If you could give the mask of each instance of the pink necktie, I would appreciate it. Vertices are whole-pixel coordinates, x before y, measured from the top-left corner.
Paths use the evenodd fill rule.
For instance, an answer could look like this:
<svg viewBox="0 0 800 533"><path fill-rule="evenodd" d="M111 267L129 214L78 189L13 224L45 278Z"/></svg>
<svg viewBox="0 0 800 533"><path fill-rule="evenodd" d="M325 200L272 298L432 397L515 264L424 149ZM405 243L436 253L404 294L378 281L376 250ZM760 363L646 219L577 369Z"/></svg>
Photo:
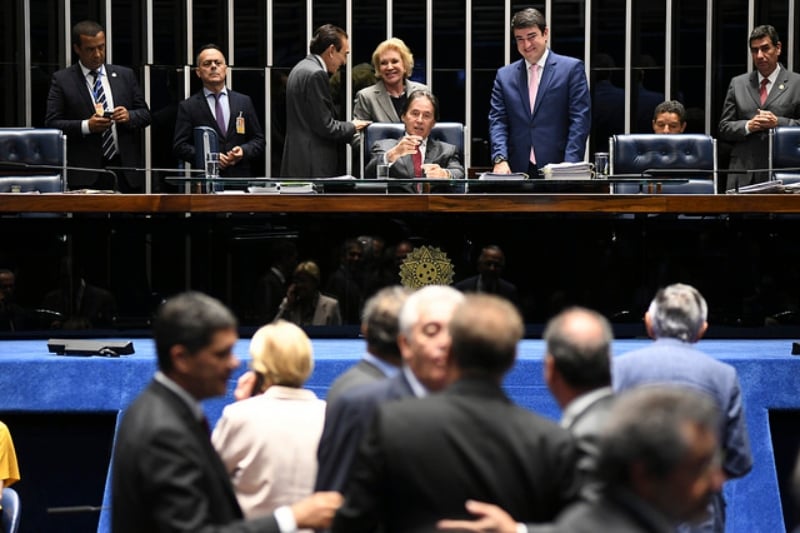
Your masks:
<svg viewBox="0 0 800 533"><path fill-rule="evenodd" d="M530 102L530 109L532 114L534 109L538 87L538 64L532 64L530 67L529 96ZM536 163L536 159L533 146L532 145L530 153L530 162L534 164Z"/></svg>
<svg viewBox="0 0 800 533"><path fill-rule="evenodd" d="M767 85L769 81L769 79L768 78L764 78L761 82L760 91L760 103L763 107L767 99L768 94L767 89Z"/></svg>

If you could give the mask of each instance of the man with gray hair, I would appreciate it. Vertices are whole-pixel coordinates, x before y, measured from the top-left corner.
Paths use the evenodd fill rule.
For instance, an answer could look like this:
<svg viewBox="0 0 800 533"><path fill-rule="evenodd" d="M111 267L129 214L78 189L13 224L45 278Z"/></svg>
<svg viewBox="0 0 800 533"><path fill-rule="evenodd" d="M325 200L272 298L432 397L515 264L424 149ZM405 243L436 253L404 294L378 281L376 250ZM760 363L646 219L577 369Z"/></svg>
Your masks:
<svg viewBox="0 0 800 533"><path fill-rule="evenodd" d="M655 341L647 347L627 353L615 359L613 369L613 382L615 391L622 391L643 385L664 384L692 388L713 398L721 414L717 426L720 443L724 453L723 469L726 478L738 478L748 473L752 467L752 459L745 422L739 381L734 368L705 354L693 346L704 334L708 326L706 301L696 288L684 284L674 284L658 291L644 318L648 333ZM724 532L725 506L721 492L709 504L709 521L699 526L682 526L678 531L701 531Z"/></svg>
<svg viewBox="0 0 800 533"><path fill-rule="evenodd" d="M450 381L450 366L448 360L451 341L449 323L455 309L465 299L463 294L449 286L430 285L418 290L407 298L400 311L397 341L402 359L401 369L394 377L354 388L345 392L334 402L329 403L324 427L318 450L319 467L316 487L326 487L325 490L340 490L345 487L358 446L378 406L386 402L408 397L422 397L431 392L442 390Z"/></svg>

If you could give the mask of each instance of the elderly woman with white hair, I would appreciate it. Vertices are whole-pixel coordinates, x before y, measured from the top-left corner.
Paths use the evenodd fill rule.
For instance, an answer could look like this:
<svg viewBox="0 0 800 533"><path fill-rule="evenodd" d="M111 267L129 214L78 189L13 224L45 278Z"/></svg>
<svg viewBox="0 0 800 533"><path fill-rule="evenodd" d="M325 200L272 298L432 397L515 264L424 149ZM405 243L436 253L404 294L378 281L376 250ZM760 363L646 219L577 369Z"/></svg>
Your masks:
<svg viewBox="0 0 800 533"><path fill-rule="evenodd" d="M259 329L252 338L250 346L252 372L257 376L253 397L227 405L212 435L212 442L219 454L232 481L239 504L247 518L269 514L282 505L289 505L312 494L317 471L317 448L324 422L326 403L303 386L313 369L313 356L311 341L300 328L284 320L279 320Z"/></svg>

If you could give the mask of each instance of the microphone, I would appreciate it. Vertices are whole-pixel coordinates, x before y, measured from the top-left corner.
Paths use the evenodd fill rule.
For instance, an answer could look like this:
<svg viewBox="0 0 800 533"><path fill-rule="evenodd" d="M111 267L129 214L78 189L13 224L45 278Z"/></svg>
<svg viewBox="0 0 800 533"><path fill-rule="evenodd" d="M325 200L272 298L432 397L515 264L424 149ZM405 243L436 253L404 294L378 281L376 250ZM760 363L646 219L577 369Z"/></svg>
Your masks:
<svg viewBox="0 0 800 533"><path fill-rule="evenodd" d="M6 161L0 161L0 169L5 168L12 168L10 169L22 168L28 170L56 170L60 172L67 170L97 173L111 176L112 177L115 192L118 190L118 179L116 173L111 170L103 168L81 167L73 166L51 165L34 164L22 162Z"/></svg>

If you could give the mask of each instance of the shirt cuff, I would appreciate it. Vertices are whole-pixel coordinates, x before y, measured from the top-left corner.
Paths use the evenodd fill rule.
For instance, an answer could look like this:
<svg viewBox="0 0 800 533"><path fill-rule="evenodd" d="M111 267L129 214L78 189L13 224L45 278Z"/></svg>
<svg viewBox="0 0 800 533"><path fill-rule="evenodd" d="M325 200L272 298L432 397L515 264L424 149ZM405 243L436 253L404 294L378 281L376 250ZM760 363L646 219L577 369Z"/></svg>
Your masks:
<svg viewBox="0 0 800 533"><path fill-rule="evenodd" d="M528 529L526 525L523 523L517 523L517 533L528 533Z"/></svg>
<svg viewBox="0 0 800 533"><path fill-rule="evenodd" d="M83 135L85 136L90 134L91 132L89 128L89 120L82 120L81 123L81 130Z"/></svg>
<svg viewBox="0 0 800 533"><path fill-rule="evenodd" d="M297 531L297 524L291 508L288 506L281 506L274 511L274 516L278 525L279 529L281 533L293 533Z"/></svg>

